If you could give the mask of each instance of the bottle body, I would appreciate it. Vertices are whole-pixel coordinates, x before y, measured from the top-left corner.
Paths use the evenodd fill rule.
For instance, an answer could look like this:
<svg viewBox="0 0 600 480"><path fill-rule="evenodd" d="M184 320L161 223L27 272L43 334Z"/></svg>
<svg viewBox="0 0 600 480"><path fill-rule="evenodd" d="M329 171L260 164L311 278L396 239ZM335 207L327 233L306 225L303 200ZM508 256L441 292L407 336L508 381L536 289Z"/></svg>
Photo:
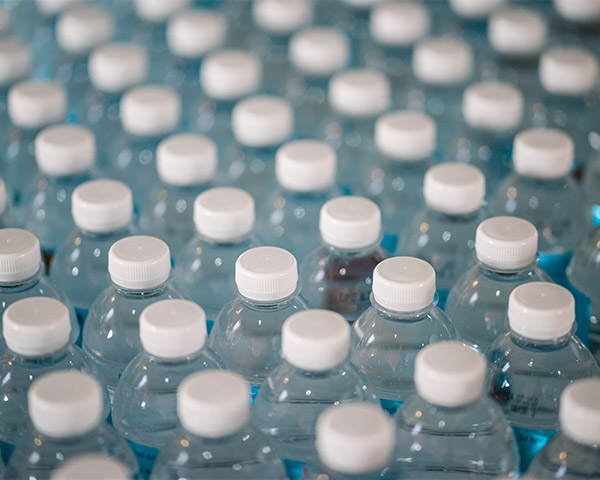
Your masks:
<svg viewBox="0 0 600 480"><path fill-rule="evenodd" d="M534 459L528 471L529 474L538 478L568 478L572 479L585 478L594 478L600 476L600 452L597 446L585 445L575 442L559 431L546 445L538 454Z"/></svg>

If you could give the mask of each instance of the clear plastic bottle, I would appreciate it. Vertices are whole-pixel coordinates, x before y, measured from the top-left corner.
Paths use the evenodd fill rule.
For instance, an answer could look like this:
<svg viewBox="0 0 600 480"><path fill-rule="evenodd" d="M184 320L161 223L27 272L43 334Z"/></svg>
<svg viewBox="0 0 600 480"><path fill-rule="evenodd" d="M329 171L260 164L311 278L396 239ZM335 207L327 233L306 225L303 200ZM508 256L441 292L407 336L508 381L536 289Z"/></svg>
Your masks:
<svg viewBox="0 0 600 480"><path fill-rule="evenodd" d="M449 291L456 281L474 263L473 254L477 226L487 215L483 207L485 192L485 179L480 170L468 164L450 162L431 167L427 172L424 179L424 192L425 206L406 227L402 236L398 250L399 254L422 258L435 268L437 281L438 307L444 308Z"/></svg>
<svg viewBox="0 0 600 480"><path fill-rule="evenodd" d="M595 227L600 226L600 155L593 159L587 164L584 174L583 185L584 192L590 211L593 223Z"/></svg>
<svg viewBox="0 0 600 480"><path fill-rule="evenodd" d="M394 257L384 260L378 264L373 273L373 288L371 298L372 306L361 315L353 326L353 341L351 361L365 372L369 381L375 388L383 409L393 416L401 405L414 393L414 381L413 377L415 357L422 348L431 343L454 339L456 335L453 324L443 311L435 303L435 271L427 262L413 257Z"/></svg>
<svg viewBox="0 0 600 480"><path fill-rule="evenodd" d="M134 480L132 473L124 463L112 457L106 457L100 454L88 454L74 457L73 459L67 461L52 472L51 480L80 480L92 477L96 480Z"/></svg>
<svg viewBox="0 0 600 480"><path fill-rule="evenodd" d="M15 83L24 79L31 73L33 60L30 46L14 38L0 38L0 138L5 138L10 125L10 120L8 112L8 91Z"/></svg>
<svg viewBox="0 0 600 480"><path fill-rule="evenodd" d="M200 370L223 368L223 364L214 353L204 347L207 337L205 312L199 306L189 300L171 299L154 303L145 308L140 315L139 329L143 352L139 353L128 365L120 379L114 397L112 412L112 423L116 430L126 439L136 455L142 477L149 478L155 460L160 450L171 438L177 425L176 390L185 377Z"/></svg>
<svg viewBox="0 0 600 480"><path fill-rule="evenodd" d="M123 439L104 421L103 414L102 387L94 377L75 370L63 370L49 373L34 381L28 392L28 408L31 424L11 457L5 473L6 478L27 478L39 480L49 478L53 470L64 462L81 454L97 453L107 457L112 457L122 462L136 475L138 470L134 454Z"/></svg>
<svg viewBox="0 0 600 480"><path fill-rule="evenodd" d="M503 409L516 434L521 460L521 471L525 471L535 455L556 432L558 424L558 407L560 395L567 385L577 379L600 375L600 370L592 355L578 338L573 335L575 316L574 298L565 288L555 284L543 282L534 282L522 285L513 290L509 297L508 312L510 332L500 336L491 344L486 353L489 364L488 382L490 395Z"/></svg>
<svg viewBox="0 0 600 480"><path fill-rule="evenodd" d="M307 310L291 315L284 323L281 332L281 351L283 362L271 372L260 391L252 410L251 423L268 438L275 453L282 458L290 479L301 479L306 465L316 463L318 459L315 443L315 428L318 416L329 406L349 402L366 401L377 402L376 394L363 373L349 361L350 347L350 328L346 320L339 314L325 310Z"/></svg>
<svg viewBox="0 0 600 480"><path fill-rule="evenodd" d="M380 246L381 234L381 214L377 205L370 200L362 197L347 196L335 198L324 204L320 211L319 228L322 244L308 255L301 266L300 273L303 296L311 307L328 309L341 313L349 322L353 322L370 306L369 297L371 289L373 270L378 263L389 256L388 252Z"/></svg>
<svg viewBox="0 0 600 480"><path fill-rule="evenodd" d="M227 371L208 370L191 375L182 382L177 391L177 412L180 425L173 438L162 450L156 461L151 479L156 480L181 478L208 479L245 479L249 478L280 479L286 478L284 468L280 461L271 450L262 434L249 424L250 412L247 384L240 375Z"/></svg>
<svg viewBox="0 0 600 480"><path fill-rule="evenodd" d="M491 343L509 330L507 319L508 299L511 292L517 287L525 283L537 281L550 282L550 277L538 267L537 248L538 233L534 226L528 221L515 217L492 217L482 222L477 228L475 242L476 264L459 278L450 291L445 308L446 313L452 318L459 340L483 354Z"/></svg>
<svg viewBox="0 0 600 480"><path fill-rule="evenodd" d="M258 243L253 234L255 218L255 208L253 199L248 193L240 189L229 187L222 187L208 190L197 197L194 203L194 219L196 234L182 249L175 260L176 281L180 289L186 296L202 306L208 317L207 323L208 331L212 329L213 323L223 306L234 297L235 283L235 263L239 256L247 250L256 247Z"/></svg>
<svg viewBox="0 0 600 480"><path fill-rule="evenodd" d="M248 250L240 255L235 264L235 280L237 288L234 299L228 302L222 309L216 319L210 335L209 345L224 362L227 368L242 375L250 385L251 404L255 400L260 388L264 381L281 362L281 330L283 323L291 314L308 308L305 302L300 296L300 290L296 260L288 251L275 247L259 247Z"/></svg>
<svg viewBox="0 0 600 480"><path fill-rule="evenodd" d="M447 341L429 345L420 351L416 357L414 377L417 394L402 405L395 417L398 433L397 451L395 465L404 478L483 478L492 477L515 478L519 471L519 459L514 433L500 407L485 394L486 363L484 358L459 342Z"/></svg>
<svg viewBox="0 0 600 480"><path fill-rule="evenodd" d="M7 228L11 227L18 221L14 218L12 210L12 204L10 200L11 195L7 190L5 182L0 178L0 228Z"/></svg>

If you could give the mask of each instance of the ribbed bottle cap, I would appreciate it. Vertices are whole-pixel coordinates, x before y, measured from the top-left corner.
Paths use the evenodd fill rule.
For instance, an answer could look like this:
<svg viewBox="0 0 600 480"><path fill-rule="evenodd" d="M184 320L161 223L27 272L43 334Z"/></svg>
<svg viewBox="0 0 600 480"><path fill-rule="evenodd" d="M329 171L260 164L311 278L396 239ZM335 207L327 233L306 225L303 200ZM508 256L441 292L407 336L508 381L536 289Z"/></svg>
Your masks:
<svg viewBox="0 0 600 480"><path fill-rule="evenodd" d="M121 92L141 83L145 80L148 73L148 58L145 50L141 47L136 45L125 43L113 43L96 48L90 55L88 66L89 71L90 81L93 87L101 91L112 92Z"/></svg>
<svg viewBox="0 0 600 480"><path fill-rule="evenodd" d="M190 0L134 0L134 6L137 16L142 19L150 22L154 22L158 23L167 21L172 15L185 8L190 4Z"/></svg>
<svg viewBox="0 0 600 480"><path fill-rule="evenodd" d="M419 351L415 360L414 379L417 392L426 401L435 405L452 408L461 406L471 403L482 395L486 376L486 362L483 356L458 341L443 341L429 344Z"/></svg>
<svg viewBox="0 0 600 480"><path fill-rule="evenodd" d="M382 261L374 268L372 293L376 303L389 310L397 312L411 312L420 310L432 304L434 300L436 289L436 278L435 271L430 264L420 259L412 257L394 257Z"/></svg>
<svg viewBox="0 0 600 480"><path fill-rule="evenodd" d="M153 303L145 308L141 313L139 318L140 338L144 350L157 357L170 359L181 358L194 354L203 348L207 338L206 317L204 310L194 302L180 299L168 299Z"/></svg>
<svg viewBox="0 0 600 480"><path fill-rule="evenodd" d="M559 130L548 128L531 128L520 133L514 138L513 155L513 167L520 174L526 176L545 179L556 178L567 175L571 168L574 158L574 147L573 142L567 134Z"/></svg>
<svg viewBox="0 0 600 480"><path fill-rule="evenodd" d="M0 177L0 215L4 214L6 210L8 205L8 201L6 187L5 182Z"/></svg>
<svg viewBox="0 0 600 480"><path fill-rule="evenodd" d="M463 96L462 109L464 118L467 124L474 128L488 131L503 132L516 129L522 121L524 99L520 90L512 84L501 82L486 81L473 84L466 89Z"/></svg>
<svg viewBox="0 0 600 480"><path fill-rule="evenodd" d="M230 371L220 370L206 370L188 376L180 385L177 392L177 411L180 422L184 429L195 435L208 438L219 438L233 434L243 428L248 422L250 417L249 390L247 385L242 376Z"/></svg>
<svg viewBox="0 0 600 480"><path fill-rule="evenodd" d="M592 23L600 20L600 0L554 0L554 6L560 16L569 21L580 23Z"/></svg>
<svg viewBox="0 0 600 480"><path fill-rule="evenodd" d="M530 264L535 260L538 246L538 235L536 227L528 221L517 217L503 216L497 216L481 222L477 229L476 234L475 248L477 257L484 265L502 270L512 270L522 268Z"/></svg>
<svg viewBox="0 0 600 480"><path fill-rule="evenodd" d="M490 17L488 27L488 37L491 44L495 50L503 54L513 56L532 56L538 54L542 49L546 43L548 32L548 27L546 21L539 13L534 10L516 7L503 9L494 13Z"/></svg>
<svg viewBox="0 0 600 480"><path fill-rule="evenodd" d="M479 18L484 18L488 16L497 8L506 2L508 0L450 0L451 7L455 14L461 17L474 19Z"/></svg>
<svg viewBox="0 0 600 480"><path fill-rule="evenodd" d="M252 10L254 22L263 29L275 34L288 34L309 23L312 17L312 6L310 0L256 0L253 4Z"/></svg>
<svg viewBox="0 0 600 480"><path fill-rule="evenodd" d="M196 185L208 182L214 177L217 167L217 147L213 140L205 136L191 133L172 135L163 141L157 146L156 157L157 167L159 178L164 182L168 184L182 186Z"/></svg>
<svg viewBox="0 0 600 480"><path fill-rule="evenodd" d="M375 124L375 143L379 153L394 160L409 161L425 159L431 156L435 148L437 131L435 123L430 116L416 111L402 110L378 118Z"/></svg>
<svg viewBox="0 0 600 480"><path fill-rule="evenodd" d="M108 269L112 282L124 288L138 290L149 289L160 285L168 279L171 267L169 247L160 239L148 236L130 236L116 242L110 247L108 258Z"/></svg>
<svg viewBox="0 0 600 480"><path fill-rule="evenodd" d="M450 37L438 37L420 41L415 47L412 64L413 71L417 79L427 84L450 86L463 84L471 75L473 67L473 54L471 48L460 40Z"/></svg>
<svg viewBox="0 0 600 480"><path fill-rule="evenodd" d="M600 378L597 377L577 380L566 387L561 395L560 402L559 417L561 429L565 435L576 442L586 445L596 445L600 444Z"/></svg>
<svg viewBox="0 0 600 480"><path fill-rule="evenodd" d="M101 384L93 377L77 370L61 370L46 374L35 380L31 385L28 392L28 403L29 415L35 429L44 435L56 438L71 438L86 434L102 422L103 408L103 400Z"/></svg>
<svg viewBox="0 0 600 480"><path fill-rule="evenodd" d="M71 176L91 170L94 165L96 154L96 145L94 135L88 128L78 125L68 125L62 124L45 128L37 136L35 140L35 156L38 167L43 174L54 176Z"/></svg>
<svg viewBox="0 0 600 480"><path fill-rule="evenodd" d="M230 187L222 187L207 190L196 197L194 204L194 221L196 229L199 233L211 240L219 242L228 242L236 240L249 234L254 229L255 215L255 203L251 195L241 189Z"/></svg>
<svg viewBox="0 0 600 480"><path fill-rule="evenodd" d="M278 149L275 160L275 171L278 182L283 188L297 192L315 192L328 189L333 185L336 173L337 157L335 151L329 145L324 142L313 140L300 140L287 143Z"/></svg>
<svg viewBox="0 0 600 480"><path fill-rule="evenodd" d="M295 34L291 39L289 45L289 54L290 60L294 67L303 73L314 76L329 76L337 71L346 67L349 61L350 55L350 45L347 36L336 30L329 28L323 28L311 27L303 30Z"/></svg>
<svg viewBox="0 0 600 480"><path fill-rule="evenodd" d="M379 406L373 404L360 402L353 402L329 407L319 416L316 425L316 446L320 459L326 467L343 474L355 475L368 474L382 469L391 461L395 444L395 430L393 420L384 413Z"/></svg>
<svg viewBox="0 0 600 480"><path fill-rule="evenodd" d="M8 111L11 122L19 127L33 129L40 128L44 126L62 121L66 115L67 101L65 91L63 87L56 83L48 81L26 80L15 85L11 88L8 94Z"/></svg>
<svg viewBox="0 0 600 480"><path fill-rule="evenodd" d="M63 11L72 6L82 2L84 0L36 0L36 7L43 15L48 16L53 16Z"/></svg>
<svg viewBox="0 0 600 480"><path fill-rule="evenodd" d="M32 66L32 53L30 48L16 40L10 39L5 39L0 41L0 86L5 87L25 77L30 73Z"/></svg>
<svg viewBox="0 0 600 480"><path fill-rule="evenodd" d="M68 343L71 331L69 312L65 305L56 299L45 297L30 297L17 301L9 306L5 311L2 318L3 335L8 348L19 355L37 357L56 352Z"/></svg>
<svg viewBox="0 0 600 480"><path fill-rule="evenodd" d="M215 11L199 9L191 9L180 12L169 20L167 28L167 43L170 50L174 55L185 58L197 58L202 56L214 49L219 47L224 43L227 32L227 22L225 18L222 14Z"/></svg>
<svg viewBox="0 0 600 480"><path fill-rule="evenodd" d="M124 95L120 104L120 114L123 127L126 132L134 135L147 136L165 135L176 129L180 121L181 109L181 101L177 92L169 87L161 85L147 85L133 88Z"/></svg>
<svg viewBox="0 0 600 480"><path fill-rule="evenodd" d="M85 5L71 9L62 14L58 20L56 26L56 33L58 44L63 51L74 54L83 54L88 52L97 46L110 40L114 34L115 28L114 22L111 16L105 11L93 6Z"/></svg>
<svg viewBox="0 0 600 480"><path fill-rule="evenodd" d="M102 179L85 182L77 187L72 194L72 212L74 223L80 228L87 231L98 233L106 233L115 231L123 228L131 223L133 215L133 200L131 191L127 185L119 181Z"/></svg>
<svg viewBox="0 0 600 480"><path fill-rule="evenodd" d="M35 235L28 231L16 228L5 228L0 230L0 282L7 283L20 282L34 275L40 268L41 254L39 241Z"/></svg>
<svg viewBox="0 0 600 480"><path fill-rule="evenodd" d="M390 106L391 100L391 88L387 77L382 73L365 69L344 71L336 74L329 82L328 95L329 102L333 109L343 115L351 117L372 117L380 114Z"/></svg>
<svg viewBox="0 0 600 480"><path fill-rule="evenodd" d="M200 73L200 82L203 89L209 97L219 100L235 100L256 92L260 86L262 74L262 65L260 59L253 53L241 50L228 49L211 54L203 61Z"/></svg>
<svg viewBox="0 0 600 480"><path fill-rule="evenodd" d="M412 44L428 33L430 26L430 20L428 11L424 4L412 1L406 1L402 2L383 2L375 5L371 11L369 28L372 38L378 43L391 46L407 46Z"/></svg>
<svg viewBox="0 0 600 480"><path fill-rule="evenodd" d="M341 315L330 310L310 309L293 314L283 323L281 340L282 356L292 365L300 369L313 372L320 372L332 369L340 365L348 358L350 351L350 328L346 319Z"/></svg>
<svg viewBox="0 0 600 480"><path fill-rule="evenodd" d="M473 212L482 207L485 195L485 178L479 169L471 165L457 162L447 162L430 168L425 174L423 190L426 205L431 209L448 214L459 215Z"/></svg>
<svg viewBox="0 0 600 480"><path fill-rule="evenodd" d="M532 282L518 286L512 291L509 297L508 308L508 316L510 329L519 335L529 339L538 340L551 340L562 337L570 332L575 319L575 306L572 294L562 286L546 282Z"/></svg>
<svg viewBox="0 0 600 480"><path fill-rule="evenodd" d="M289 139L293 132L294 122L293 109L289 102L283 98L272 96L265 96L261 95L242 100L236 104L232 112L232 130L237 141L245 146L254 147L266 147L279 145Z"/></svg>
<svg viewBox="0 0 600 480"><path fill-rule="evenodd" d="M597 85L599 73L599 67L598 62L592 53L584 49L572 47L557 47L546 52L541 56L540 63L540 80L543 87L550 93L568 95L580 95L585 94L590 91Z"/></svg>
<svg viewBox="0 0 600 480"><path fill-rule="evenodd" d="M133 478L132 473L125 465L115 458L97 454L90 454L86 455L80 455L66 462L54 470L51 475L51 480L129 480Z"/></svg>
<svg viewBox="0 0 600 480"><path fill-rule="evenodd" d="M379 208L375 203L368 199L356 196L344 196L332 199L325 203L320 210L319 229L323 242L340 249L361 249L372 245L378 242L381 234L381 213Z"/></svg>

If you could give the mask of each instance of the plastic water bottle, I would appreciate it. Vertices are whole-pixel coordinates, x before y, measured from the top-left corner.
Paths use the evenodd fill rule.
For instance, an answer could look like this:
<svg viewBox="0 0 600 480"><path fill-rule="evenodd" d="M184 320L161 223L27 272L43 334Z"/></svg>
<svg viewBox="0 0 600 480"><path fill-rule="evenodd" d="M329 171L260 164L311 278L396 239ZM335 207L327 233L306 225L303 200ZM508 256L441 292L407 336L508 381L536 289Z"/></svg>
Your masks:
<svg viewBox="0 0 600 480"><path fill-rule="evenodd" d="M209 345L224 362L227 368L242 375L250 385L251 403L254 403L260 387L269 375L281 362L281 330L283 323L291 314L308 308L300 293L296 260L292 254L285 250L275 247L257 247L242 253L235 263L235 279L236 285L235 298L227 303L222 309L216 319L209 339Z"/></svg>
<svg viewBox="0 0 600 480"><path fill-rule="evenodd" d="M424 190L425 208L420 211L405 228L398 250L400 254L421 258L435 267L437 282L438 306L444 308L449 291L458 279L472 264L476 230L480 222L485 219L486 213L482 207L485 195L485 180L480 170L473 166L461 163L446 163L429 168L424 179Z"/></svg>
<svg viewBox="0 0 600 480"><path fill-rule="evenodd" d="M414 393L414 382L413 375L415 358L420 350L428 344L440 341L454 339L456 335L453 324L443 311L435 303L435 271L427 262L413 257L393 257L378 264L373 273L372 305L358 318L353 327L353 343L351 361L365 372L369 381L374 385L383 409L393 416L405 400Z"/></svg>
<svg viewBox="0 0 600 480"><path fill-rule="evenodd" d="M525 471L534 456L556 432L558 424L558 406L560 395L567 385L577 379L600 375L600 370L592 355L578 338L573 335L575 316L574 298L565 288L555 284L543 282L533 282L518 287L510 294L508 308L510 332L502 335L491 344L486 353L490 365L488 377L490 394L503 409L516 434L520 452L521 470Z"/></svg>
<svg viewBox="0 0 600 480"><path fill-rule="evenodd" d="M156 151L156 164L159 180L147 197L140 214L139 225L141 231L160 238L168 244L173 256L176 256L181 249L194 235L193 216L193 204L197 195L212 186L212 181L217 169L217 151L215 143L208 137L189 133L170 136L159 144Z"/></svg>
<svg viewBox="0 0 600 480"><path fill-rule="evenodd" d="M301 266L300 274L303 296L311 307L328 309L340 313L350 322L354 321L369 307L373 270L378 263L388 257L389 253L380 246L381 234L381 214L376 204L363 197L348 196L335 198L325 203L321 209L319 221L319 228L322 244L308 255Z"/></svg>
<svg viewBox="0 0 600 480"><path fill-rule="evenodd" d="M88 313L83 332L83 348L92 358L99 372L100 378L107 387L112 400L118 381L128 363L143 349L139 339L139 317L142 310L150 304L164 299L183 298L178 290L172 286L172 277L169 250L167 245L159 239L146 236L132 236L121 239L112 245L108 254L108 271L110 279L106 288L101 292L92 305Z"/></svg>
<svg viewBox="0 0 600 480"><path fill-rule="evenodd" d="M379 117L375 124L375 143L378 154L369 166L370 172L363 178L359 193L373 200L381 208L383 235L382 245L392 253L396 251L399 237L407 224L424 206L423 191L423 179L426 172L433 164L436 139L436 127L431 117L418 112L403 110Z"/></svg>
<svg viewBox="0 0 600 480"><path fill-rule="evenodd" d="M200 370L223 368L222 362L204 346L207 337L205 312L198 305L188 300L171 299L157 302L146 307L140 315L139 331L143 350L128 365L119 381L114 398L112 413L112 421L115 428L128 442L136 455L142 477L149 478L154 462L160 450L170 439L177 425L176 398L176 390L185 377Z"/></svg>
<svg viewBox="0 0 600 480"><path fill-rule="evenodd" d="M375 393L362 372L349 362L350 346L350 328L346 320L339 314L325 310L307 310L292 315L284 322L281 333L282 364L273 370L262 387L252 410L252 421L254 426L269 438L274 452L283 459L288 475L291 479L301 478L306 465L316 463L318 459L315 443L315 428L318 416L329 406L348 402L365 401L378 402Z"/></svg>
<svg viewBox="0 0 600 480"><path fill-rule="evenodd" d="M416 356L414 377L417 394L402 405L395 417L398 433L396 467L409 478L480 478L491 477L514 478L518 475L519 461L514 433L502 411L485 393L486 363L484 358L459 342L448 341L428 345Z"/></svg>
<svg viewBox="0 0 600 480"><path fill-rule="evenodd" d="M99 454L89 454L75 457L54 470L51 476L51 480L80 480L84 478L92 476L97 480L133 480L132 473L123 462L111 457L106 457Z"/></svg>
<svg viewBox="0 0 600 480"><path fill-rule="evenodd" d="M535 478L568 478L579 479L596 477L600 475L600 459L598 453L597 446L600 442L600 378L591 378L577 381L565 388L561 396L559 414L560 430L548 443L533 460L529 470L529 475Z"/></svg>
<svg viewBox="0 0 600 480"><path fill-rule="evenodd" d="M475 248L477 263L460 277L450 291L445 309L456 328L459 340L483 354L491 343L499 336L509 331L507 320L508 299L511 292L520 285L531 282L551 282L550 277L539 268L537 253L538 233L534 226L528 221L515 217L492 217L480 223L476 231Z"/></svg>
<svg viewBox="0 0 600 480"><path fill-rule="evenodd" d="M49 478L52 470L66 461L79 455L93 453L113 457L122 462L136 475L138 470L133 453L124 440L104 421L103 412L102 389L100 383L93 377L75 370L64 370L49 373L34 381L28 391L28 410L32 425L25 433L23 438L13 453L5 473L7 478L29 478L36 479Z"/></svg>
<svg viewBox="0 0 600 480"><path fill-rule="evenodd" d="M597 55L600 51L596 41L596 35L598 27L600 24L600 2L596 1L585 1L553 0L553 8L560 18L554 26L556 27L552 33L556 37L560 38L563 42L571 42L575 41L580 44L593 51Z"/></svg>
<svg viewBox="0 0 600 480"><path fill-rule="evenodd" d="M275 174L279 185L259 211L257 230L264 244L285 248L293 254L299 263L313 250L319 245L318 221L320 209L324 203L339 193L335 187L336 165L336 155L334 150L324 142L311 140L300 140L287 143L278 149L275 159Z"/></svg>
<svg viewBox="0 0 600 480"><path fill-rule="evenodd" d="M182 249L175 259L176 281L180 289L186 296L202 306L208 317L207 326L210 333L214 321L224 305L234 297L235 281L235 263L239 256L247 250L259 245L253 234L255 218L255 208L253 199L248 193L240 189L229 187L222 187L208 190L197 197L194 203L194 222L196 229L196 234Z"/></svg>
<svg viewBox="0 0 600 480"><path fill-rule="evenodd" d="M242 377L232 372L211 370L196 373L186 378L179 387L177 393L177 410L180 426L175 433L174 437L162 450L156 461L151 479L156 480L167 478L183 478L206 479L285 478L285 471L279 459L275 456L264 437L249 424L250 410L247 385Z"/></svg>
<svg viewBox="0 0 600 480"><path fill-rule="evenodd" d="M9 89L17 82L22 80L29 75L32 69L32 55L31 48L26 44L12 38L2 38L0 41L0 119L2 123L0 127L0 138L5 138L10 127L10 121L8 113L8 101L7 97Z"/></svg>
<svg viewBox="0 0 600 480"><path fill-rule="evenodd" d="M10 200L10 195L7 191L6 185L0 177L0 228L7 228L12 226L16 223L16 219L13 218L11 201Z"/></svg>
<svg viewBox="0 0 600 480"><path fill-rule="evenodd" d="M587 164L584 174L583 187L586 199L591 215L593 224L596 227L600 226L600 155Z"/></svg>

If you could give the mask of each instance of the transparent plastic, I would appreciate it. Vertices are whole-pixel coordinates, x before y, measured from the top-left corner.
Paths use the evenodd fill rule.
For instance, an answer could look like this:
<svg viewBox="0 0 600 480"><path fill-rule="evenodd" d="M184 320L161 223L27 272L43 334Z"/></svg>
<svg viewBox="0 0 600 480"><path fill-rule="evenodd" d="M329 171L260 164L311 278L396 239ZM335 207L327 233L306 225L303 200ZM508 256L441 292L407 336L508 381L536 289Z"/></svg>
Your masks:
<svg viewBox="0 0 600 480"><path fill-rule="evenodd" d="M550 440L534 459L527 473L533 478L564 478L573 479L596 478L600 476L600 451L598 445L585 445L570 439L560 431Z"/></svg>

